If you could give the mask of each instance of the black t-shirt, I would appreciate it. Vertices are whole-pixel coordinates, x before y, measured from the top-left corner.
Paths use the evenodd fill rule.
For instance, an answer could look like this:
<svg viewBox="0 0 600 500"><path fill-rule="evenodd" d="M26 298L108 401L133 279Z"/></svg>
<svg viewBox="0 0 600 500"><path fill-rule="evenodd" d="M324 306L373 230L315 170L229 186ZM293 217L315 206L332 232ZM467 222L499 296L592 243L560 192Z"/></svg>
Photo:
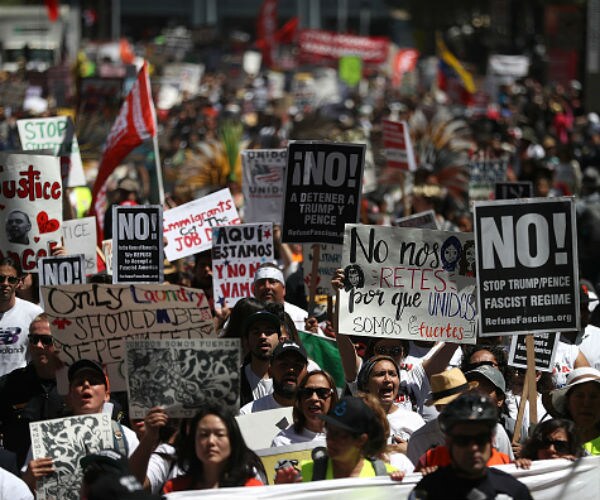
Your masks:
<svg viewBox="0 0 600 500"><path fill-rule="evenodd" d="M458 500L462 499L475 500L494 500L498 494L503 494L515 500L532 500L532 496L526 486L505 472L489 467L485 476L476 480L472 480L458 477L452 466L441 468L425 477L417 484L410 497L413 500Z"/></svg>

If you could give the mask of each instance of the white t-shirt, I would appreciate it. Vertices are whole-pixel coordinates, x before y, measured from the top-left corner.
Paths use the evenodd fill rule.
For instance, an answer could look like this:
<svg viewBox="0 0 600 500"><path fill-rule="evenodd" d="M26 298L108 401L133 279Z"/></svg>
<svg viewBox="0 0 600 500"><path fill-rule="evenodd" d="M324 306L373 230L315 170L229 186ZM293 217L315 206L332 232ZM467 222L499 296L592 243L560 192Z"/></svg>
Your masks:
<svg viewBox="0 0 600 500"><path fill-rule="evenodd" d="M567 382L567 376L574 368L574 364L579 353L580 347L579 341L572 344L559 340L558 344L552 372L552 380L555 388L561 388L565 386Z"/></svg>
<svg viewBox="0 0 600 500"><path fill-rule="evenodd" d="M403 440L408 441L413 433L418 429L425 425L425 421L423 419L418 413L400 408L399 408L394 412L388 413L387 417L390 429L389 443L395 443L393 437L396 436Z"/></svg>
<svg viewBox="0 0 600 500"><path fill-rule="evenodd" d="M261 411L269 410L273 409L282 408L283 406L278 403L274 398L273 394L270 394L261 398L250 402L243 406L240 410L239 415L245 415Z"/></svg>
<svg viewBox="0 0 600 500"><path fill-rule="evenodd" d="M325 432L317 433L305 428L299 433L296 432L293 425L291 426L279 432L274 438L271 444L271 447L292 445L292 444L308 442L314 442L315 447L322 445L324 446L326 441L326 436Z"/></svg>
<svg viewBox="0 0 600 500"><path fill-rule="evenodd" d="M585 330L585 335L579 347L582 352L592 367L600 370L600 328L593 325L588 325Z"/></svg>
<svg viewBox="0 0 600 500"><path fill-rule="evenodd" d="M391 453L389 456L390 461L390 465L391 465L398 470L402 471L406 474L411 474L414 470L414 465L406 455L402 453Z"/></svg>
<svg viewBox="0 0 600 500"><path fill-rule="evenodd" d="M293 304L284 301L284 311L290 316L298 330L305 331L305 321L309 316L307 311Z"/></svg>
<svg viewBox="0 0 600 500"><path fill-rule="evenodd" d="M26 483L13 474L0 467L0 498L8 500L33 500L34 497Z"/></svg>
<svg viewBox="0 0 600 500"><path fill-rule="evenodd" d="M37 305L25 300L19 299L17 296L15 304L11 309L0 315L0 376L7 374L18 368L26 367L27 361L27 348L29 329L31 322L35 317L43 312L42 308Z"/></svg>
<svg viewBox="0 0 600 500"><path fill-rule="evenodd" d="M253 399L256 400L261 398L273 392L273 382L271 378L260 378L252 371L250 363L249 363L244 366L245 374L253 394Z"/></svg>
<svg viewBox="0 0 600 500"><path fill-rule="evenodd" d="M165 443L161 443L154 451L151 455L149 461L146 476L150 484L152 494L157 494L161 492L164 483L168 480L183 474L176 464L175 453L175 449L172 445Z"/></svg>

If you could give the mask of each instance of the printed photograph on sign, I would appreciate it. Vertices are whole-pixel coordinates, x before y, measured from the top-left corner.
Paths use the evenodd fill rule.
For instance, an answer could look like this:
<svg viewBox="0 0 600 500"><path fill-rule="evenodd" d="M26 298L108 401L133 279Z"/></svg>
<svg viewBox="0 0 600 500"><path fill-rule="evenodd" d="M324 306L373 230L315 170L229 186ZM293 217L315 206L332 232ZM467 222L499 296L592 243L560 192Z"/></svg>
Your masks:
<svg viewBox="0 0 600 500"><path fill-rule="evenodd" d="M271 149L269 150L245 150L241 152L243 178L242 189L244 197L244 220L249 223L265 221L271 221L275 224L281 224L283 197L284 188L283 184L284 178L284 172L287 162L287 149Z"/></svg>
<svg viewBox="0 0 600 500"><path fill-rule="evenodd" d="M79 460L88 454L105 449L114 449L113 435L110 415L104 414L89 414L35 422L30 423L31 447L32 454L34 459L46 457L52 458L53 462L54 472L37 481L36 498L40 500L79 500L83 475Z"/></svg>
<svg viewBox="0 0 600 500"><path fill-rule="evenodd" d="M88 217L63 221L62 225L63 235L63 245L68 254L77 254L82 253L85 257L85 275L97 274L97 254L96 245L97 241L96 230L96 217Z"/></svg>
<svg viewBox="0 0 600 500"><path fill-rule="evenodd" d="M223 189L216 192L164 212L164 234L168 242L164 249L166 257L171 262L175 260L207 250L211 249L212 227L240 224L241 221L229 189Z"/></svg>
<svg viewBox="0 0 600 500"><path fill-rule="evenodd" d="M345 273L345 289L340 292L339 332L347 334L374 337L401 338L422 341L448 341L458 343L475 343L476 334L477 312L475 292L475 248L472 233L462 233L417 229L347 224L345 233L342 263Z"/></svg>
<svg viewBox="0 0 600 500"><path fill-rule="evenodd" d="M239 339L188 339L184 340L162 340L150 341L126 340L126 368L130 418L143 418L152 407L161 406L166 410L171 418L189 418L194 416L202 406L209 403L216 404L235 410L239 409L241 346Z"/></svg>
<svg viewBox="0 0 600 500"><path fill-rule="evenodd" d="M534 335L535 369L541 371L552 372L560 338L560 334L555 332L551 333ZM526 339L527 335L513 335L511 341L508 361L508 365L519 368L527 369L527 356Z"/></svg>
<svg viewBox="0 0 600 500"><path fill-rule="evenodd" d="M61 228L62 218L62 187L59 158L42 155L0 153L0 221L2 225L0 241L0 256L13 258L21 263L24 272L37 272L37 259L50 255L52 248L60 243L62 234Z"/></svg>
<svg viewBox="0 0 600 500"><path fill-rule="evenodd" d="M240 298L253 296L252 290L255 272L262 263L274 261L273 226L270 222L262 224L245 224L213 228L212 245L212 261L213 283L215 308L233 307Z"/></svg>
<svg viewBox="0 0 600 500"><path fill-rule="evenodd" d="M580 327L578 269L575 227L575 211L573 199L556 197L498 201L492 202L479 202L474 205L474 223L477 251L477 270L480 335L485 336L556 332L578 331Z"/></svg>
<svg viewBox="0 0 600 500"><path fill-rule="evenodd" d="M69 366L81 358L92 359L102 362L108 374L112 391L126 390L124 362L126 338L142 340L213 338L215 333L210 307L203 291L174 285L156 284L107 285L103 284L87 284L83 285L64 285L52 287L42 287L42 295L45 311L49 317L54 339L65 365ZM59 391L65 391L64 381L59 381Z"/></svg>

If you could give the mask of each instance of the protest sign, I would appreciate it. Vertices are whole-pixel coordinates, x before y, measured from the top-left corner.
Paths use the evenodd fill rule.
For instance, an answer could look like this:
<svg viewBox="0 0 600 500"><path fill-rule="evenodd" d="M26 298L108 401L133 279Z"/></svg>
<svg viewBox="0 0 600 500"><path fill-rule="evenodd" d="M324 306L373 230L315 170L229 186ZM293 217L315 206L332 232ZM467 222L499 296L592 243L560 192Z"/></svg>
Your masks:
<svg viewBox="0 0 600 500"><path fill-rule="evenodd" d="M422 212L416 214L400 218L395 221L395 226L400 227L407 227L438 230L439 229L436 218L434 210L430 210Z"/></svg>
<svg viewBox="0 0 600 500"><path fill-rule="evenodd" d="M480 314L480 336L488 336L523 333L538 333L580 330L579 295L574 206L572 198L541 198L528 200L506 200L476 203L474 207L474 218L477 252L478 301Z"/></svg>
<svg viewBox="0 0 600 500"><path fill-rule="evenodd" d="M287 428L293 423L292 411L292 407L289 406L242 415L235 416L245 442L250 449L255 450L262 449L270 447L272 440L278 432ZM260 428L260 432L256 431Z"/></svg>
<svg viewBox="0 0 600 500"><path fill-rule="evenodd" d="M298 464L306 460L312 460L312 451L318 446L326 446L325 438L320 441L316 440L297 443L285 446L277 446L256 450L255 451L260 458L266 473L269 484L275 484L275 470L279 462L285 460L296 460Z"/></svg>
<svg viewBox="0 0 600 500"><path fill-rule="evenodd" d="M281 224L283 201L283 184L284 172L287 161L287 149L272 149L270 150L245 150L241 152L242 162L243 179L242 188L245 202L244 211L245 222L259 222L267 220L271 221L275 224Z"/></svg>
<svg viewBox="0 0 600 500"><path fill-rule="evenodd" d="M529 198L533 196L533 184L529 181L525 181L521 182L495 182L495 200L508 199Z"/></svg>
<svg viewBox="0 0 600 500"><path fill-rule="evenodd" d="M388 57L390 42L388 38L384 37L361 36L314 29L305 29L300 32L298 42L300 52L299 56L302 61L309 61L313 65L318 59L329 60L336 60L345 55L351 54L360 57L366 64L380 64L385 62Z"/></svg>
<svg viewBox="0 0 600 500"><path fill-rule="evenodd" d="M113 266L112 261L113 256L112 245L112 239L102 240L102 252L105 258L105 265L107 274L112 275L112 270Z"/></svg>
<svg viewBox="0 0 600 500"><path fill-rule="evenodd" d="M534 335L535 365L535 370L551 372L553 368L554 359L556 355L558 343L560 338L559 334L555 332L553 333ZM511 339L508 364L515 367L526 369L527 365L526 335L514 335Z"/></svg>
<svg viewBox="0 0 600 500"><path fill-rule="evenodd" d="M110 414L89 414L35 422L30 423L31 451L34 459L52 457L53 473L38 479L37 483L36 498L42 500L78 500L80 496L83 473L80 463L81 458L91 453L114 448L114 442Z"/></svg>
<svg viewBox="0 0 600 500"><path fill-rule="evenodd" d="M274 258L273 231L273 225L269 223L263 224L246 224L213 228L212 245L212 264L215 307L232 307L241 297L251 297L254 277L257 268L264 262L273 262Z"/></svg>
<svg viewBox="0 0 600 500"><path fill-rule="evenodd" d="M85 283L85 260L82 254L77 255L57 256L39 258L38 264L39 280L40 286L51 285L81 284Z"/></svg>
<svg viewBox="0 0 600 500"><path fill-rule="evenodd" d="M75 254L82 253L85 257L85 274L89 275L97 273L96 230L96 218L93 216L77 219L68 220L62 222L63 236L63 241L65 249L69 254Z"/></svg>
<svg viewBox="0 0 600 500"><path fill-rule="evenodd" d="M0 153L0 218L4 232L0 240L0 257L10 257L18 261L25 272L36 272L38 258L50 255L52 248L60 243L62 214L62 189L59 158L42 155Z"/></svg>
<svg viewBox="0 0 600 500"><path fill-rule="evenodd" d="M50 316L54 339L61 351L61 357L67 366L82 358L98 360L105 366L110 379L112 391L126 390L123 361L125 354L125 338L158 340L163 339L185 339L213 337L215 333L210 308L205 294L200 290L171 285L158 284L152 285L121 285L87 284L83 285L63 285L59 287L42 287L42 295L46 313Z"/></svg>
<svg viewBox="0 0 600 500"><path fill-rule="evenodd" d="M54 155L68 159L63 165L67 169L62 174L63 184L69 187L81 186L86 185L86 181L78 143L75 133L75 129L71 118L67 116L58 116L42 118L16 120L22 149L26 151L32 151L42 149L51 149Z"/></svg>
<svg viewBox="0 0 600 500"><path fill-rule="evenodd" d="M486 200L490 200L495 190L495 183L506 181L506 174L508 163L506 158L491 158L486 155L480 154L472 158L469 164L470 179L469 182L469 201Z"/></svg>
<svg viewBox="0 0 600 500"><path fill-rule="evenodd" d="M130 418L143 418L153 406L160 406L166 410L171 418L192 418L202 406L211 403L234 410L239 408L241 352L240 339L179 339L175 340L126 340L126 367L129 409Z"/></svg>
<svg viewBox="0 0 600 500"><path fill-rule="evenodd" d="M359 212L362 174L364 163L365 145L329 143L321 142L291 142L288 148L288 167L286 171L282 233L282 241L289 243L326 243L339 244L343 242L344 224L357 222Z"/></svg>
<svg viewBox="0 0 600 500"><path fill-rule="evenodd" d="M334 296L335 292L331 286L331 279L337 269L341 267L342 253L342 246L333 244L321 244L319 251L318 273L316 281L315 296L323 295ZM312 276L313 260L313 253L311 245L303 245L303 267L305 291L307 297L310 295L310 288Z"/></svg>
<svg viewBox="0 0 600 500"><path fill-rule="evenodd" d="M216 192L164 212L164 234L168 243L165 247L165 255L170 262L211 248L212 228L225 225L233 225L242 223L240 219L229 189L223 189Z"/></svg>
<svg viewBox="0 0 600 500"><path fill-rule="evenodd" d="M388 167L413 171L417 169L408 126L407 122L398 122L385 119L383 122L383 142Z"/></svg>
<svg viewBox="0 0 600 500"><path fill-rule="evenodd" d="M355 55L345 55L340 58L338 64L338 71L341 82L342 81L351 87L356 86L360 81L362 77L362 59Z"/></svg>
<svg viewBox="0 0 600 500"><path fill-rule="evenodd" d="M346 334L376 337L434 341L449 341L457 343L475 343L477 308L476 310L474 267L475 256L473 234L418 229L348 224L346 228L342 261L346 276L345 287L340 293L339 331Z"/></svg>
<svg viewBox="0 0 600 500"><path fill-rule="evenodd" d="M152 206L113 206L113 260L113 283L119 283L163 283L163 267L162 206L154 205Z"/></svg>

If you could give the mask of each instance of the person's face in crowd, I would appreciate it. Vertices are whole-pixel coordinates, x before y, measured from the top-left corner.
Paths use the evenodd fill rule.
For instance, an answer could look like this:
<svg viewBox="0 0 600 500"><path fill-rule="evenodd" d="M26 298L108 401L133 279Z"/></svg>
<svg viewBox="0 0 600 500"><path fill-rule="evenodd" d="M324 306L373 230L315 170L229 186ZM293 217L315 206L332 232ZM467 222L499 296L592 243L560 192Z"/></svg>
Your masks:
<svg viewBox="0 0 600 500"><path fill-rule="evenodd" d="M574 386L568 393L567 409L573 420L578 427L589 428L600 422L600 384L596 382L588 382Z"/></svg>
<svg viewBox="0 0 600 500"><path fill-rule="evenodd" d="M290 352L281 355L272 361L269 368L269 373L273 381L273 386L274 392L286 398L293 398L297 392L298 382L306 373L307 369L307 364L302 357L295 353Z"/></svg>
<svg viewBox="0 0 600 500"><path fill-rule="evenodd" d="M487 462L491 456L492 440L492 434L488 426L482 423L474 422L462 422L453 426L446 438L446 443L449 450L453 467L459 471L461 475L468 477L479 477L484 473Z"/></svg>
<svg viewBox="0 0 600 500"><path fill-rule="evenodd" d="M260 359L265 360L270 358L274 348L276 347L279 342L279 333L276 327L268 321L260 320L249 326L247 335L248 349L252 355Z"/></svg>
<svg viewBox="0 0 600 500"><path fill-rule="evenodd" d="M403 360L405 356L404 348L402 344L399 340L395 339L383 339L378 341L377 341L374 347L374 353L377 355L386 355L392 357L399 366Z"/></svg>
<svg viewBox="0 0 600 500"><path fill-rule="evenodd" d="M212 267L212 261L209 255L205 255L207 256L202 255L197 259L194 269L194 286L204 289L212 289L213 280Z"/></svg>
<svg viewBox="0 0 600 500"><path fill-rule="evenodd" d="M478 384L477 389L489 396L492 401L499 407L503 406L504 398L500 392L496 392L497 390L494 384L490 380L483 376L477 375L471 379L479 383Z"/></svg>
<svg viewBox="0 0 600 500"><path fill-rule="evenodd" d="M95 370L87 368L82 368L75 373L70 384L70 388L68 397L70 406L75 415L101 413L104 403L109 401L110 396L105 384L106 382L104 376Z"/></svg>
<svg viewBox="0 0 600 500"><path fill-rule="evenodd" d="M256 298L265 302L283 303L285 295L285 286L278 280L270 278L265 278L257 281L254 286L254 294Z"/></svg>
<svg viewBox="0 0 600 500"><path fill-rule="evenodd" d="M333 461L342 462L351 462L357 459L360 455L363 447L368 439L368 435L363 433L357 436L332 424L328 423L326 427L326 442L327 454Z"/></svg>
<svg viewBox="0 0 600 500"><path fill-rule="evenodd" d="M483 349L473 353L469 359L469 363L472 368L483 365L488 365L498 368L498 364L496 359L494 355L489 351Z"/></svg>
<svg viewBox="0 0 600 500"><path fill-rule="evenodd" d="M535 195L538 197L546 197L549 195L551 188L551 184L548 178L540 177L535 180Z"/></svg>
<svg viewBox="0 0 600 500"><path fill-rule="evenodd" d="M319 419L319 415L325 415L329 412L331 404L332 389L326 377L318 373L308 377L307 381L300 394L300 407L306 420L306 427L315 432L319 432L323 427L323 420Z"/></svg>
<svg viewBox="0 0 600 500"><path fill-rule="evenodd" d="M9 265L2 265L0 268L0 304L5 303L9 303L14 300L16 289L20 286L21 281L17 275L16 269Z"/></svg>
<svg viewBox="0 0 600 500"><path fill-rule="evenodd" d="M473 224L472 219L468 216L465 215L460 217L457 221L457 225L460 231L463 232L472 232L473 230Z"/></svg>
<svg viewBox="0 0 600 500"><path fill-rule="evenodd" d="M348 270L348 280L350 284L354 287L358 286L360 281L360 277L359 273L357 269L352 268Z"/></svg>
<svg viewBox="0 0 600 500"><path fill-rule="evenodd" d="M29 335L29 352L33 363L36 368L50 365L53 361L55 353L55 349L49 323L44 320L31 323Z"/></svg>
<svg viewBox="0 0 600 500"><path fill-rule="evenodd" d="M432 209L433 209L433 204L430 200L423 196L417 195L412 197L413 213L418 213Z"/></svg>
<svg viewBox="0 0 600 500"><path fill-rule="evenodd" d="M12 242L26 242L27 238L27 234L31 228L31 225L26 215L20 212L13 212L6 218L6 229L8 240Z"/></svg>
<svg viewBox="0 0 600 500"><path fill-rule="evenodd" d="M396 368L393 363L387 360L382 360L375 364L371 372L367 386L367 391L371 394L378 398L381 403L385 405L391 405L395 400L398 393L399 385L399 376Z"/></svg>
<svg viewBox="0 0 600 500"><path fill-rule="evenodd" d="M541 460L562 458L569 455L569 441L567 433L564 428L559 428L545 436L544 440L542 442L542 447L537 450L537 459Z"/></svg>
<svg viewBox="0 0 600 500"><path fill-rule="evenodd" d="M228 430L224 421L216 415L209 414L205 416L198 422L195 435L195 449L197 457L204 466L216 466L224 464L231 455L231 448Z"/></svg>

